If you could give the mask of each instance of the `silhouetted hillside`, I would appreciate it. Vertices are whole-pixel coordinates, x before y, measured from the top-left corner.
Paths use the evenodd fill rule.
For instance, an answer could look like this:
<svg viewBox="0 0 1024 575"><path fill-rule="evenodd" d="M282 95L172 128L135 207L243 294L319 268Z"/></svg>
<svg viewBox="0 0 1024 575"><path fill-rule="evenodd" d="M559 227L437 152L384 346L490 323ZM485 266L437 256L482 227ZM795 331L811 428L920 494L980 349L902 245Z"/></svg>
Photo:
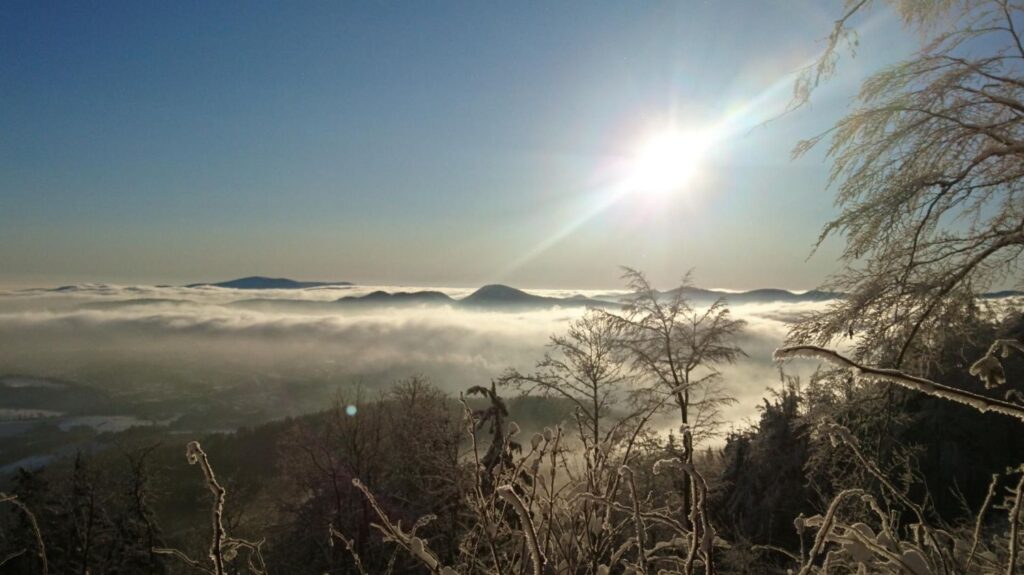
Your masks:
<svg viewBox="0 0 1024 575"><path fill-rule="evenodd" d="M378 290L362 296L348 296L338 299L338 303L386 304L444 304L453 302L453 298L442 292L429 290L410 292L396 292L390 293L382 290Z"/></svg>
<svg viewBox="0 0 1024 575"><path fill-rule="evenodd" d="M538 307L560 305L580 306L595 305L608 305L608 302L576 296L569 298L546 297L530 294L526 292L509 286L498 284L492 284L483 286L468 296L458 301L462 305L477 307Z"/></svg>
<svg viewBox="0 0 1024 575"><path fill-rule="evenodd" d="M272 278L261 276L251 276L215 283L202 283L190 284L184 287L217 287L235 289L257 290L262 289L299 289L328 286L342 286L353 285L349 282L308 282L292 280L287 278Z"/></svg>
<svg viewBox="0 0 1024 575"><path fill-rule="evenodd" d="M739 292L732 292L721 290L715 290L692 287L682 288L686 298L695 303L708 303L721 298L733 304L781 302L808 302L825 301L841 297L840 293L815 290L799 293L777 288L762 288ZM673 295L677 290L663 291L663 295Z"/></svg>

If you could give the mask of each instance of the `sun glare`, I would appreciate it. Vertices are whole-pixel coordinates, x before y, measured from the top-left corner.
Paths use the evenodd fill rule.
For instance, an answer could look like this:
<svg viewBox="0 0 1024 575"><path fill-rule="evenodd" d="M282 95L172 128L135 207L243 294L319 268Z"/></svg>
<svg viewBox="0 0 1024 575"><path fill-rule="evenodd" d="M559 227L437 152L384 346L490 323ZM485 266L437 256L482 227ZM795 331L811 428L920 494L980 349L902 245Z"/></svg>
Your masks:
<svg viewBox="0 0 1024 575"><path fill-rule="evenodd" d="M632 163L629 185L632 191L646 195L661 196L677 192L683 188L691 181L697 170L707 147L707 138L696 132L688 132L671 130L659 133L647 140L639 150Z"/></svg>

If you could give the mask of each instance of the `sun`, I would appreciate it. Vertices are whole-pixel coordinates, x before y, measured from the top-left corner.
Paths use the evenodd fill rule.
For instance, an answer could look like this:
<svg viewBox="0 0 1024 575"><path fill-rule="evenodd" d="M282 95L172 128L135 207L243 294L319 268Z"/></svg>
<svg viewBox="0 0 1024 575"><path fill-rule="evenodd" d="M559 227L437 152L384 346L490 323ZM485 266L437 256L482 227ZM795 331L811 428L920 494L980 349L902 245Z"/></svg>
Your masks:
<svg viewBox="0 0 1024 575"><path fill-rule="evenodd" d="M707 137L696 131L666 130L649 137L638 150L630 166L629 186L631 191L648 196L662 196L678 192L691 182L700 165L708 145Z"/></svg>

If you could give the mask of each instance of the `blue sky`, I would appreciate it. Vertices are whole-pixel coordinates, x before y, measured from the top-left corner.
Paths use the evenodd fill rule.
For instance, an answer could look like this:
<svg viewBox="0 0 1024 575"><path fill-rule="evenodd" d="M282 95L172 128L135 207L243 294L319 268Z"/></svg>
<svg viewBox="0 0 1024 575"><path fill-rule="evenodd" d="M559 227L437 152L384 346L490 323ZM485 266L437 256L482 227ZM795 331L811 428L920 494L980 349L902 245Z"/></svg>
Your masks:
<svg viewBox="0 0 1024 575"><path fill-rule="evenodd" d="M836 245L805 261L821 227L833 212L831 193L824 189L827 165L819 152L794 163L788 153L797 140L826 128L843 113L863 76L913 49L914 38L883 12L862 23L861 50L816 97L812 106L759 127L787 105L794 72L815 55L841 7L841 2L763 0L748 2L163 2L88 3L6 2L0 5L0 285L42 285L80 281L183 283L254 274L409 285L476 285L498 281L524 287L618 287L619 264L646 269L657 283L668 284L693 267L702 286L814 288L835 265ZM700 177L686 189L655 202L627 195L598 211L619 176L615 168L634 153L644 134L670 122L683 127L720 125L727 116L729 128L700 165Z"/></svg>

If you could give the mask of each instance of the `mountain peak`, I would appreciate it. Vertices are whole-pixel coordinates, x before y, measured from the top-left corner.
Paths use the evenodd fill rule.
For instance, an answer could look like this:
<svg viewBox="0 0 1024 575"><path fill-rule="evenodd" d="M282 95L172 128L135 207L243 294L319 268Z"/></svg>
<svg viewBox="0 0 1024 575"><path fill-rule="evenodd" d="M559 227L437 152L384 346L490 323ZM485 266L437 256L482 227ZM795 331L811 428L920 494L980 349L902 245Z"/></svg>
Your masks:
<svg viewBox="0 0 1024 575"><path fill-rule="evenodd" d="M499 300L514 300L537 297L516 288L501 284L489 284L481 287L464 299L469 300L476 299Z"/></svg>
<svg viewBox="0 0 1024 575"><path fill-rule="evenodd" d="M248 276L246 277L215 283L205 283L191 284L185 287L217 287L231 289L300 289L313 287L334 286L347 286L353 284L346 282L298 281L286 278L274 278L263 276Z"/></svg>

